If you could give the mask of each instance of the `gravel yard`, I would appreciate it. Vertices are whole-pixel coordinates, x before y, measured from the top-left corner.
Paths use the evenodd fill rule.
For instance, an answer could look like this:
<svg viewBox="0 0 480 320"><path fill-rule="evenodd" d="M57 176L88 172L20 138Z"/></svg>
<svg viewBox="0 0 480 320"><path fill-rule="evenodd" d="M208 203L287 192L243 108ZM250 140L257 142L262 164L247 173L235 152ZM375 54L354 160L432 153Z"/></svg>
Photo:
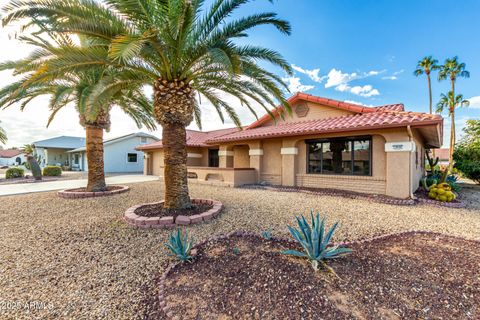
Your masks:
<svg viewBox="0 0 480 320"><path fill-rule="evenodd" d="M129 227L122 221L124 211L135 204L159 201L162 197L162 184L158 182L131 184L131 192L112 197L72 200L61 199L54 192L5 197L0 198L0 318L64 318L87 319L96 318L123 319L142 318L146 311L145 303L155 291L152 287L155 279L165 268L170 260L163 245L169 232L164 230L142 230ZM259 190L235 189L210 186L191 185L191 197L212 198L222 201L225 207L220 217L209 223L188 227L197 241L216 234L239 230L261 231L271 227L276 235L287 235L286 224L293 223L293 214L306 213L313 209L327 215L329 222L340 221L341 225L336 234L335 241L350 240L386 233L416 229L428 230L480 240L480 191L477 187L465 188L465 193L470 200L466 209L452 209L428 206L395 206L337 197L317 196L299 193L287 193ZM37 301L37 307L28 309L24 304ZM47 304L47 309L40 310L42 303Z"/></svg>

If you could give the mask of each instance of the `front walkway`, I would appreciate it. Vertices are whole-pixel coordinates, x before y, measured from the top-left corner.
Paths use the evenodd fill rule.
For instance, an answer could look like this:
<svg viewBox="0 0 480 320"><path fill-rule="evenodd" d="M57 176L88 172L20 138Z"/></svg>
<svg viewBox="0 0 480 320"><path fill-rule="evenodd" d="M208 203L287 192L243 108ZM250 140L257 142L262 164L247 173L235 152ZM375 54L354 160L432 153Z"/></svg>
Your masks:
<svg viewBox="0 0 480 320"><path fill-rule="evenodd" d="M31 193L51 191L74 188L85 187L87 183L87 179L77 179L75 180L62 180L46 182L13 184L5 185L0 185L0 196L4 196L11 195ZM127 175L122 175L107 177L106 180L107 184L126 184L140 182L159 180L157 176L149 176L141 174L129 174Z"/></svg>

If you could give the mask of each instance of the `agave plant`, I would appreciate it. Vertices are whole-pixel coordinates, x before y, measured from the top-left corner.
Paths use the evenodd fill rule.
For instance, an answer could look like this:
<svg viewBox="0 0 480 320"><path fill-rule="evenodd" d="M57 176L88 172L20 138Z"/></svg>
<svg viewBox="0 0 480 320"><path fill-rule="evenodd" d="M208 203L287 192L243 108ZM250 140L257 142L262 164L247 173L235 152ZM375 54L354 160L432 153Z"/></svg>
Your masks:
<svg viewBox="0 0 480 320"><path fill-rule="evenodd" d="M286 250L281 253L309 259L315 271L318 271L320 264L329 271L336 275L332 268L325 263L325 260L337 258L341 256L352 252L352 250L344 247L340 247L337 245L331 245L331 240L337 226L338 222L333 225L328 232L325 233L325 218L321 219L318 212L314 218L313 211L311 213L311 224L308 223L303 215L295 217L299 228L288 226L289 231L293 237L303 248L303 252L295 250Z"/></svg>
<svg viewBox="0 0 480 320"><path fill-rule="evenodd" d="M173 256L182 261L189 261L193 258L190 254L193 244L193 239L189 239L189 236L187 230L183 235L179 227L175 233L175 231L170 234L168 241L169 242L164 245L171 251L170 255Z"/></svg>
<svg viewBox="0 0 480 320"><path fill-rule="evenodd" d="M262 231L261 234L262 237L266 240L271 240L272 238L272 230L270 227L270 229Z"/></svg>

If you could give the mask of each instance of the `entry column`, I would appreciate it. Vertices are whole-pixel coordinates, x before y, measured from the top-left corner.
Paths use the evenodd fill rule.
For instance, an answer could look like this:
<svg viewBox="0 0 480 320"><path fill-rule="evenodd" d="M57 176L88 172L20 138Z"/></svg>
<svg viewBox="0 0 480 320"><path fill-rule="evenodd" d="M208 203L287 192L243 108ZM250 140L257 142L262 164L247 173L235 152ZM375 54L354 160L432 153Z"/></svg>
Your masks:
<svg viewBox="0 0 480 320"><path fill-rule="evenodd" d="M261 141L259 141L255 142L249 143L249 150L250 168L254 168L256 172L256 183L260 182L259 181L262 168L262 160L264 152L263 151Z"/></svg>
<svg viewBox="0 0 480 320"><path fill-rule="evenodd" d="M287 186L295 186L296 184L295 178L296 172L296 157L298 153L298 149L296 146L296 140L283 140L282 145L281 151L282 159L282 185Z"/></svg>
<svg viewBox="0 0 480 320"><path fill-rule="evenodd" d="M233 157L234 155L233 146L227 145L222 145L224 146L220 146L218 154L219 156L219 167L222 168L233 168Z"/></svg>

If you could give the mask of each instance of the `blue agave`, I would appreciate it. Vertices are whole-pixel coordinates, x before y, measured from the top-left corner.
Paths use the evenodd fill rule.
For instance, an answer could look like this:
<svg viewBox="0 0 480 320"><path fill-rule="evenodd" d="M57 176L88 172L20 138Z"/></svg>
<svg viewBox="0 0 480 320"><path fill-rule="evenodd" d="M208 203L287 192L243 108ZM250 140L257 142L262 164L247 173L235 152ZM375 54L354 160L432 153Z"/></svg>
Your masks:
<svg viewBox="0 0 480 320"><path fill-rule="evenodd" d="M170 234L168 241L169 242L164 245L171 251L170 255L173 256L182 261L190 261L193 257L189 255L192 248L193 244L193 239L189 239L188 233L186 230L183 236L179 227L175 233L175 231Z"/></svg>
<svg viewBox="0 0 480 320"><path fill-rule="evenodd" d="M271 240L272 238L272 229L269 229L261 232L261 236L266 240Z"/></svg>
<svg viewBox="0 0 480 320"><path fill-rule="evenodd" d="M286 250L281 253L309 259L314 269L318 270L320 264L328 270L335 274L331 268L325 263L325 260L337 258L341 256L352 252L352 250L344 247L335 246L331 246L330 243L338 223L337 222L331 227L329 231L325 233L325 218L321 219L319 212L314 218L313 211L311 213L311 225L308 223L303 215L295 217L299 228L295 228L288 226L289 231L293 237L303 248L303 252L295 250Z"/></svg>

